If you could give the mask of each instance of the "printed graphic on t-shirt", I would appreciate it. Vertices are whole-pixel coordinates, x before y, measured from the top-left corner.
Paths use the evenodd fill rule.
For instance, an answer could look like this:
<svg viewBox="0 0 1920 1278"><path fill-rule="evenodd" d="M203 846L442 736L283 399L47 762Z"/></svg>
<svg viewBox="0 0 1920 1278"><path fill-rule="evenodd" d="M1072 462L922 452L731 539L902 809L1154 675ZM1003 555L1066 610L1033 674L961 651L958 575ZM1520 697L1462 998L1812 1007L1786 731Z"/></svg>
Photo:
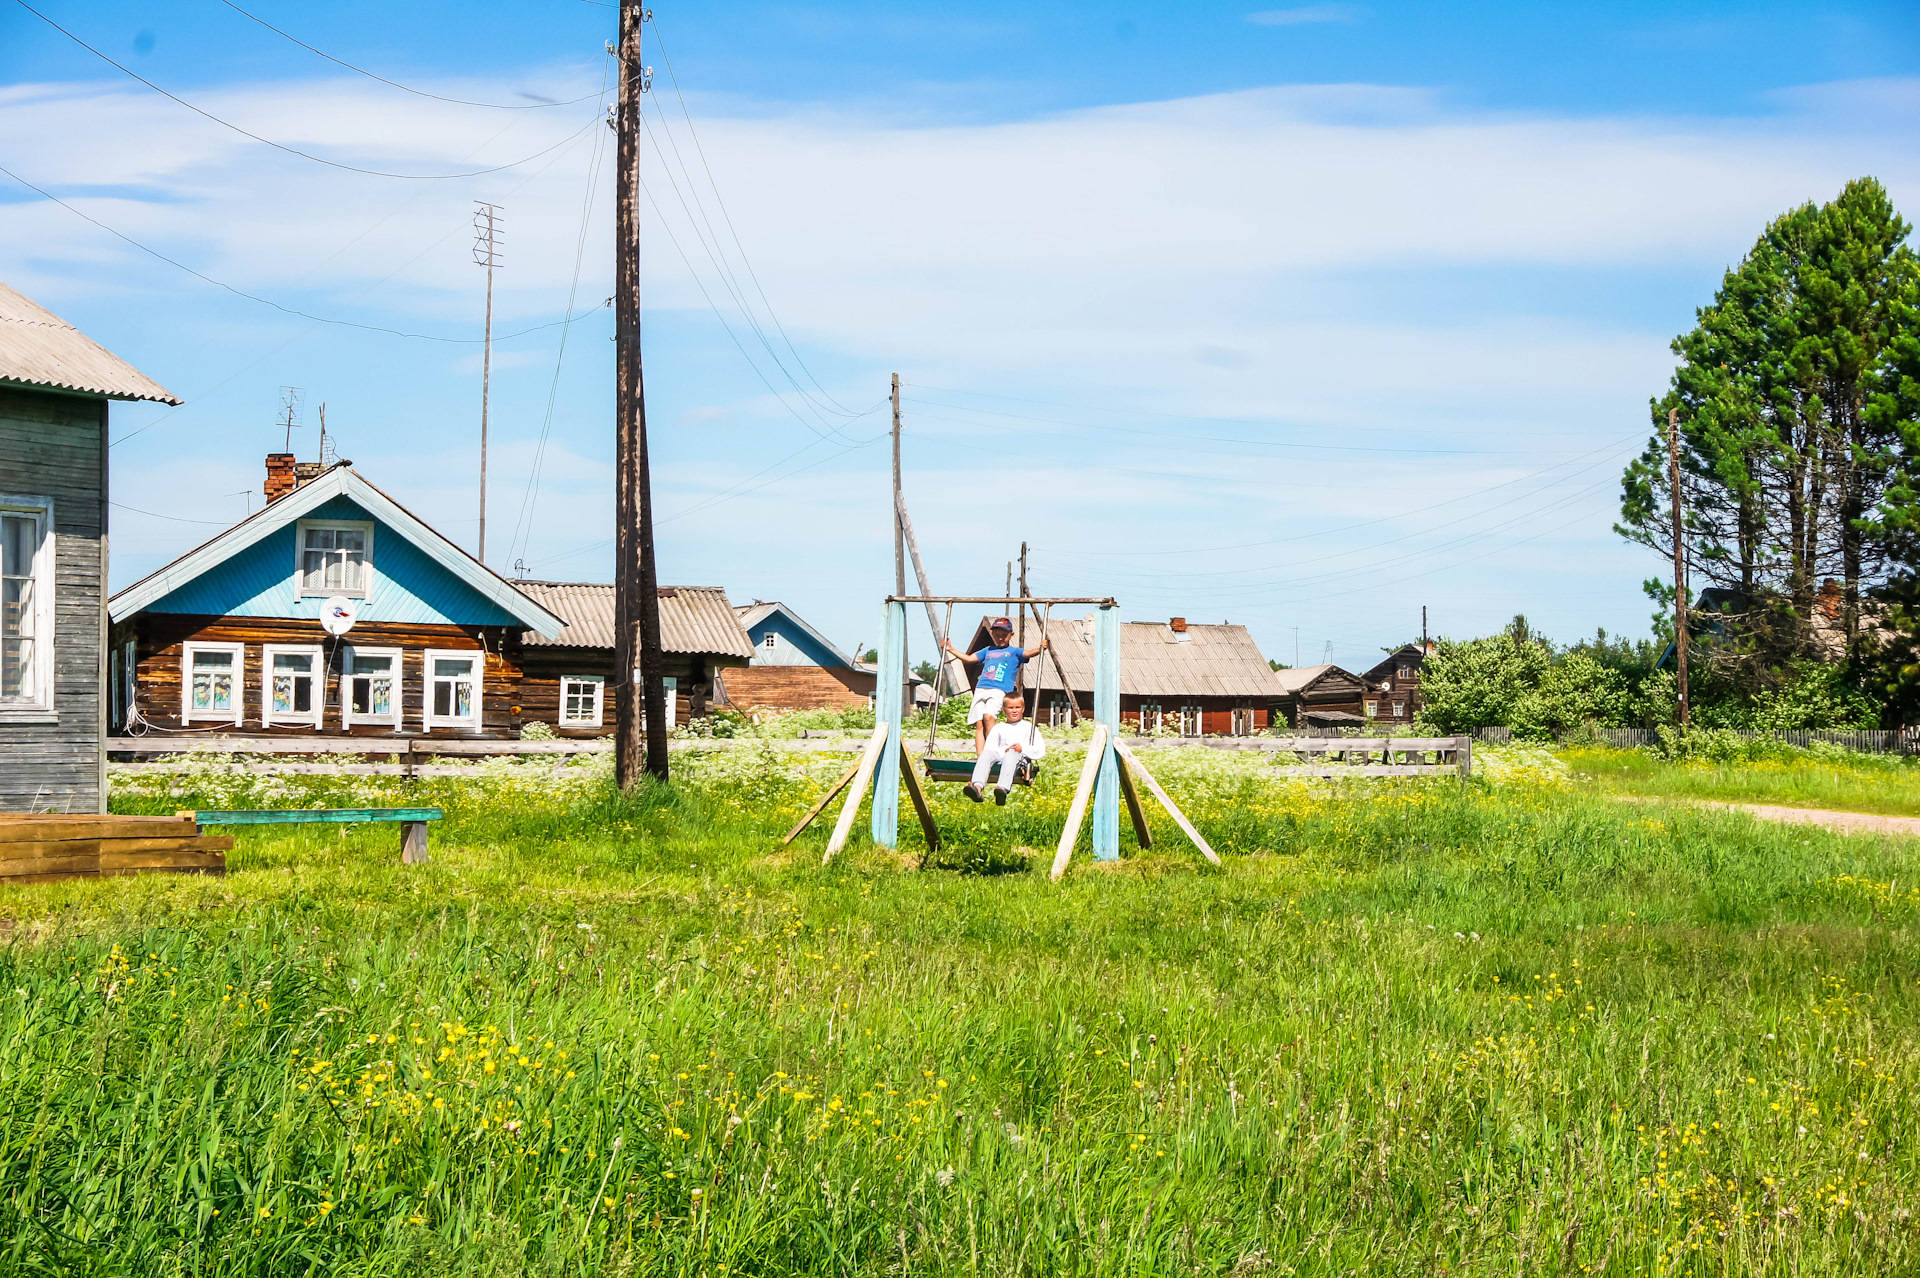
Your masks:
<svg viewBox="0 0 1920 1278"><path fill-rule="evenodd" d="M1018 669L1026 659L1023 650L1014 647L990 648L981 649L978 654L981 660L981 674L976 685L979 689L991 688L1009 692L1015 689Z"/></svg>

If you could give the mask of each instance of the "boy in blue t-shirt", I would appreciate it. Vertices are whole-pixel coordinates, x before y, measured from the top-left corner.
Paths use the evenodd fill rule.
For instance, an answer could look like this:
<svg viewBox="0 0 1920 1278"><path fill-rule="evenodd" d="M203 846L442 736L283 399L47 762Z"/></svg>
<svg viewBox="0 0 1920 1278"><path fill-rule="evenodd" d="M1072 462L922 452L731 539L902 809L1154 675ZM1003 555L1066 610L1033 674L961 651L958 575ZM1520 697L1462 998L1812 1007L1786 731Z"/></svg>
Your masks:
<svg viewBox="0 0 1920 1278"><path fill-rule="evenodd" d="M1002 616L993 619L989 624L990 646L971 654L960 651L948 641L945 646L947 651L963 662L981 666L968 714L968 723L976 727L976 758L983 752L988 734L995 725L1006 696L1017 688L1020 666L1049 647L1050 641L1043 639L1038 646L1024 650L1009 646L1013 628L1009 618Z"/></svg>

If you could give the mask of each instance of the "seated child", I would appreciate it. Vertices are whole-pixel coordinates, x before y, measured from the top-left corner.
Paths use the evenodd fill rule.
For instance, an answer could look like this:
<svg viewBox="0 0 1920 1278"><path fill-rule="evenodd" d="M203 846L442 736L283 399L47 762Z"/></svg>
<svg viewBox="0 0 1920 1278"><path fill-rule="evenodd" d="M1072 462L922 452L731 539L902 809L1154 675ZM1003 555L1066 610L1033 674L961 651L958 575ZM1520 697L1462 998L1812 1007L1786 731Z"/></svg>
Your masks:
<svg viewBox="0 0 1920 1278"><path fill-rule="evenodd" d="M1005 718L987 734L985 746L977 759L970 781L963 792L975 802L983 802L983 786L994 763L1000 766L995 788L995 803L1004 806L1015 778L1023 763L1043 758L1046 751L1045 743L1033 722L1024 720L1024 700L1017 691L1004 697L1002 708Z"/></svg>
<svg viewBox="0 0 1920 1278"><path fill-rule="evenodd" d="M963 653L948 641L946 650L964 663L981 665L981 670L969 708L967 722L976 728L976 756L981 755L1001 709L1002 700L1016 692L1021 665L1051 646L1044 638L1039 646L1024 650L1010 646L1013 627L1010 619L1004 616L993 619L989 626L989 646L974 653Z"/></svg>

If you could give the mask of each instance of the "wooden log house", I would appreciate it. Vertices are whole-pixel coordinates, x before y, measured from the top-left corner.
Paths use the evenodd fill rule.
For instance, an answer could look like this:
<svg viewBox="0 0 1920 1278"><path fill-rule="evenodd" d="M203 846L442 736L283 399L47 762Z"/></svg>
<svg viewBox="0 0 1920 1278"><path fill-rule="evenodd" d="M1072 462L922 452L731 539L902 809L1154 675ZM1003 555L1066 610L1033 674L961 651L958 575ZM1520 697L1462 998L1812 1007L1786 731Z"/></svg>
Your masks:
<svg viewBox="0 0 1920 1278"><path fill-rule="evenodd" d="M264 509L111 598L113 674L111 716L119 735L344 735L382 740L402 736L517 737L520 726L518 636L527 629L558 636L565 622L462 551L342 462L301 483L288 454L270 457ZM320 625L322 603L335 596L351 601L359 618L345 635L330 635Z"/></svg>
<svg viewBox="0 0 1920 1278"><path fill-rule="evenodd" d="M117 735L157 738L208 735L357 737L373 743L409 739L515 739L529 723L543 722L562 736L600 736L613 731L613 587L591 583L512 582L489 570L343 463L322 470L277 453L268 458L267 507L113 598L111 718ZM748 647L723 590L666 587L660 590L663 628L675 722L705 712L716 664L746 664ZM320 625L321 606L339 596L359 610L356 622L344 635L330 635Z"/></svg>
<svg viewBox="0 0 1920 1278"><path fill-rule="evenodd" d="M1318 728L1356 728L1366 725L1367 684L1359 677L1331 663L1276 671L1271 676L1279 691L1278 711L1287 725L1297 729Z"/></svg>
<svg viewBox="0 0 1920 1278"><path fill-rule="evenodd" d="M176 405L182 402L53 314L0 283L0 813L95 814L105 812L105 683L109 401L140 400Z"/></svg>
<svg viewBox="0 0 1920 1278"><path fill-rule="evenodd" d="M1405 727L1412 723L1421 708L1420 681L1425 652L1419 644L1407 643L1360 676L1366 690L1362 707L1366 718L1382 726Z"/></svg>
<svg viewBox="0 0 1920 1278"><path fill-rule="evenodd" d="M781 713L801 710L857 708L871 703L877 677L871 668L864 668L784 603L757 601L734 609L751 648L752 662L746 669L729 670L722 676L726 698L737 710Z"/></svg>

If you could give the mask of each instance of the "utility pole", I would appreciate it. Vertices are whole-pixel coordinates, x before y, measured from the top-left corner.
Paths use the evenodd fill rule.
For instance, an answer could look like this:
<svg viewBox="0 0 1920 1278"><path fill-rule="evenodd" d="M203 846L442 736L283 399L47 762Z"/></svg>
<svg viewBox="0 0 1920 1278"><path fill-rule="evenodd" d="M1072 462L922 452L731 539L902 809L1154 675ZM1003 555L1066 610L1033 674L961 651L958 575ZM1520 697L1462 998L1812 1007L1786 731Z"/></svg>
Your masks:
<svg viewBox="0 0 1920 1278"><path fill-rule="evenodd" d="M649 16L639 0L619 0L618 58L620 79L614 127L617 137L616 282L616 530L615 545L616 677L616 782L624 789L636 783L642 770L641 743L644 734L644 772L663 782L669 777L663 671L642 368L637 203L641 96L649 87L650 71L641 63L643 26Z"/></svg>
<svg viewBox="0 0 1920 1278"><path fill-rule="evenodd" d="M1678 408L1670 408L1668 418L1668 433L1673 541L1678 705L1680 727L1684 733L1689 724L1687 604L1686 595L1685 558L1678 442Z"/></svg>
<svg viewBox="0 0 1920 1278"><path fill-rule="evenodd" d="M1297 669L1300 665L1300 648L1299 635L1300 627L1294 626L1295 642L1295 659L1294 667Z"/></svg>
<svg viewBox="0 0 1920 1278"><path fill-rule="evenodd" d="M1027 615L1027 606L1025 602L1029 592L1027 575L1028 559L1028 544L1023 540L1020 547L1019 570L1019 596L1022 601L1019 606L1017 644L1022 649L1027 648L1025 627ZM1016 684L1024 693L1025 687L1024 662L1020 666Z"/></svg>
<svg viewBox="0 0 1920 1278"><path fill-rule="evenodd" d="M1424 656L1429 647L1428 626L1428 606L1422 605L1422 638L1421 649Z"/></svg>
<svg viewBox="0 0 1920 1278"><path fill-rule="evenodd" d="M499 264L500 235L499 216L501 206L477 200L473 220L475 232L473 255L474 262L485 267L487 273L483 361L482 402L480 424L480 458L478 544L477 557L484 565L486 557L486 539L491 330L494 272Z"/></svg>
<svg viewBox="0 0 1920 1278"><path fill-rule="evenodd" d="M897 372L891 376L892 427L891 434L892 464L892 523L894 535L895 584L895 596L906 596L906 558L905 527L901 513L904 504L902 484L900 382ZM904 714L910 712L913 704L911 680L903 674L901 704Z"/></svg>

